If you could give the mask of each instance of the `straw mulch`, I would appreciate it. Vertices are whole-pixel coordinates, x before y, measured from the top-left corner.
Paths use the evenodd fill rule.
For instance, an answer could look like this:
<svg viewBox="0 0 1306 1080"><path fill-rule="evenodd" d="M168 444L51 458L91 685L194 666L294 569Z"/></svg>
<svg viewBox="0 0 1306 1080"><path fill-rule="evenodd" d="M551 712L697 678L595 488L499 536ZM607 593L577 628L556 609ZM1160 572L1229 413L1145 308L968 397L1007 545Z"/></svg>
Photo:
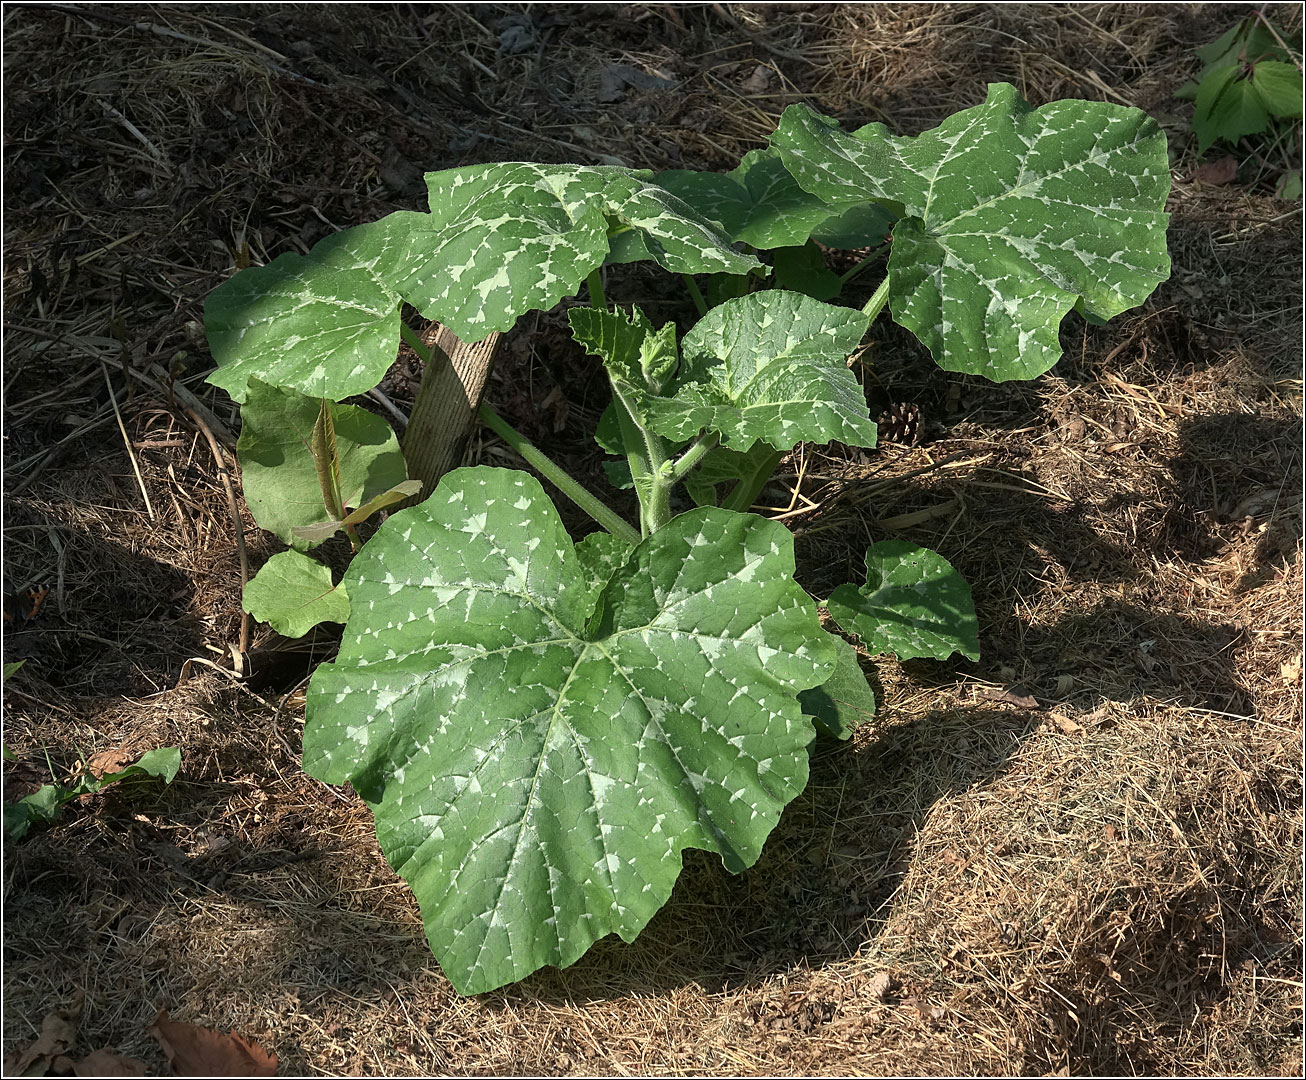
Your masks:
<svg viewBox="0 0 1306 1080"><path fill-rule="evenodd" d="M1244 9L1214 5L409 5L5 7L4 558L7 591L45 580L54 586L45 613L5 634L5 660L27 659L5 688L6 799L105 750L180 746L183 773L169 788L74 803L56 827L4 847L4 1052L30 1044L46 1014L83 992L75 1055L106 1045L166 1068L146 1029L157 1012L241 1034L276 1052L286 1073L392 1075L435 1073L1299 1074L1301 1046L1301 205L1274 199L1274 160L1250 161L1233 184L1176 183L1171 202L1174 275L1146 305L1101 328L1066 320L1063 362L1037 382L996 386L939 372L909 334L880 319L858 366L874 411L905 401L922 408L924 441L863 453L807 446L787 460L766 498L797 534L800 580L815 595L857 575L868 539L896 535L936 547L974 583L984 655L979 663L876 663L881 712L849 745L816 744L810 788L788 809L756 867L736 877L694 852L672 900L634 945L602 941L580 963L474 999L458 999L427 951L416 906L378 851L367 810L353 794L306 778L297 764L304 678L334 647L330 633L288 643L241 616L241 580L277 548L223 483L240 420L229 399L207 387L202 301L235 267L307 247L336 229L423 204L422 172L476 162L518 159L722 169L763 141L786 104L804 99L843 121L916 133L983 99L985 82L1010 80L1034 103L1071 96L1135 104L1169 131L1180 180L1199 164L1178 86L1195 72L1193 50L1233 25ZM550 313L523 318L500 359L488 398L547 451L601 484L587 432L604 404L602 381ZM675 301L635 271L613 293L676 313ZM512 466L507 449L478 434L468 459ZM246 571L234 544L237 517L248 536ZM1271 12L1299 31L1300 7Z"/></svg>

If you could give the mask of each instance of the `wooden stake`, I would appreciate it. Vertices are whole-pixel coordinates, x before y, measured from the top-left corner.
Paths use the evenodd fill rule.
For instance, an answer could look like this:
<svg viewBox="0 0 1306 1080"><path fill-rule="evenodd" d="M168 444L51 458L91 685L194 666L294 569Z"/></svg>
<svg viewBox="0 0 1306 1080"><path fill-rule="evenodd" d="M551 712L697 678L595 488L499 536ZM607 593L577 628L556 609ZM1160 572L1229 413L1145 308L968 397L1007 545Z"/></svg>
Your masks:
<svg viewBox="0 0 1306 1080"><path fill-rule="evenodd" d="M465 344L451 330L433 323L422 335L422 340L431 352L402 444L409 476L422 482L422 490L412 501L420 501L430 496L442 475L459 465L470 429L482 399L488 377L502 340L502 334L495 332L479 343Z"/></svg>

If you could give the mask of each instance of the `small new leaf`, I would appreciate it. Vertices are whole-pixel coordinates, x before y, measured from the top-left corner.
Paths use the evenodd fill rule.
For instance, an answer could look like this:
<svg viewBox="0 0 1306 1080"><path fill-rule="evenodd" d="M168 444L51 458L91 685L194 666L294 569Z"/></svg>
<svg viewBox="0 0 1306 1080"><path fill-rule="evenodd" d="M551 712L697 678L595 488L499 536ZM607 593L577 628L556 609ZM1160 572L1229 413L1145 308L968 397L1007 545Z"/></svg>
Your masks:
<svg viewBox="0 0 1306 1080"><path fill-rule="evenodd" d="M867 582L861 589L846 584L836 588L826 605L832 616L845 631L858 637L870 653L890 652L902 660L925 657L946 660L955 650L975 661L979 656L977 622L969 585L947 560L931 550L904 541L890 540L875 544L867 551Z"/></svg>
<svg viewBox="0 0 1306 1080"><path fill-rule="evenodd" d="M266 622L278 633L289 638L299 638L321 622L345 623L349 615L349 601L344 585L333 586L330 568L295 550L273 555L244 588L243 609L261 621Z"/></svg>
<svg viewBox="0 0 1306 1080"><path fill-rule="evenodd" d="M702 431L721 433L721 446L746 453L760 440L783 452L805 440L823 443L838 440L854 446L875 446L875 431L862 390L845 361L862 339L869 318L859 310L830 306L798 293L770 290L731 300L710 311L683 337L682 364L674 384L674 398L652 398L645 405L655 431L669 439L689 440Z"/></svg>

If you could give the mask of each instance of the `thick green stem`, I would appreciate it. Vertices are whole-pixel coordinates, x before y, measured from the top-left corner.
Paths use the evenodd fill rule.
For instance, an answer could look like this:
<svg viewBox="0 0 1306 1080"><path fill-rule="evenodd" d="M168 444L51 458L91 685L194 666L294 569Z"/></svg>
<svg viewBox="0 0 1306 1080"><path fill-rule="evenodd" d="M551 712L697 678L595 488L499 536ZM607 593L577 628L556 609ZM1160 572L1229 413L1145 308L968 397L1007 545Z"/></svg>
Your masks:
<svg viewBox="0 0 1306 1080"><path fill-rule="evenodd" d="M413 328L401 319L400 327L402 340L411 347L423 363L430 363L432 356L432 352Z"/></svg>
<svg viewBox="0 0 1306 1080"><path fill-rule="evenodd" d="M741 478L723 504L724 508L744 513L748 512L783 456L782 452L774 450L757 460L754 470L750 475Z"/></svg>
<svg viewBox="0 0 1306 1080"><path fill-rule="evenodd" d="M863 312L868 315L873 322L887 302L889 294L889 279L887 275L871 298L863 308Z"/></svg>
<svg viewBox="0 0 1306 1080"><path fill-rule="evenodd" d="M490 406L482 404L478 412L479 419L500 437L527 463L552 483L566 496L608 532L634 546L640 542L641 536L637 531L507 423Z"/></svg>
<svg viewBox="0 0 1306 1080"><path fill-rule="evenodd" d="M865 270L867 267L880 258L882 249L882 245L874 250L868 255L862 259L840 277L841 284L846 284L855 277Z"/></svg>
<svg viewBox="0 0 1306 1080"><path fill-rule="evenodd" d="M612 380L613 395L624 417L629 419L638 439L643 445L642 465L646 466L648 481L644 491L636 479L636 491L641 510L641 529L645 537L660 528L670 520L670 491L675 481L663 475L667 457L664 440L638 421L627 397L628 386L616 380ZM628 455L630 447L637 444L631 439L627 429L623 427L623 438L627 439Z"/></svg>
<svg viewBox="0 0 1306 1080"><path fill-rule="evenodd" d="M700 316L706 315L708 309L707 305L699 287L693 276L689 274L684 274L683 277Z"/></svg>
<svg viewBox="0 0 1306 1080"><path fill-rule="evenodd" d="M671 474L671 479L673 483L682 481L704 456L718 445L720 438L719 432L700 436L681 456L674 464Z"/></svg>
<svg viewBox="0 0 1306 1080"><path fill-rule="evenodd" d="M634 488L639 504L641 525L643 535L647 536L647 510L643 493L647 488L647 478L649 471L649 465L642 448L643 441L640 428L635 422L621 397L614 392L613 401L621 431L622 444L626 449L627 460Z"/></svg>
<svg viewBox="0 0 1306 1080"><path fill-rule="evenodd" d="M598 267L590 273L587 279L591 306L600 310L606 310L607 306L605 295L602 283L602 268Z"/></svg>

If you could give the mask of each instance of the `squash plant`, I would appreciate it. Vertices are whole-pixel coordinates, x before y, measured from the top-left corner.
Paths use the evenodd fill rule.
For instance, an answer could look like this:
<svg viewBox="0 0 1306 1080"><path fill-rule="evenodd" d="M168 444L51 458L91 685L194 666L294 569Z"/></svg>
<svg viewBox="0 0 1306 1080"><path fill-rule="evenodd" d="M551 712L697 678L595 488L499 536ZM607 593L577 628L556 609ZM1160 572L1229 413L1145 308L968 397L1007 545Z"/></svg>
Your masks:
<svg viewBox="0 0 1306 1080"><path fill-rule="evenodd" d="M1142 302L1168 273L1163 205L1170 185L1164 135L1144 113L1110 104L1063 100L1034 109L1000 83L982 103L911 139L872 124L851 133L802 104L787 109L769 143L726 175L527 163L479 165L429 174L429 213L399 212L237 274L208 298L205 323L218 368L209 379L245 406L240 450L250 506L294 549L271 561L249 587L249 609L300 634L316 620L348 618L337 659L316 668L307 691L304 769L328 783L350 782L373 809L381 848L418 897L431 949L460 993L486 992L548 965L568 965L609 932L631 941L669 897L686 847L712 850L732 872L751 866L784 807L804 788L815 730L845 737L875 706L853 647L820 627L817 603L794 582L793 538L782 525L747 512L778 459L802 440L874 446L876 429L846 361L885 304L946 369L1001 380L1036 377L1058 360L1058 324L1071 307L1101 321ZM392 514L356 554L340 586L303 551L409 491L394 438L335 402L376 385L394 359L401 336L424 350L401 316L404 303L473 342L578 292L587 281L590 305L569 312L575 340L605 363L614 395L598 439L623 459L640 508L636 527L567 475L488 408L481 417L603 527L576 543L533 475L485 467L450 471L423 502ZM875 654L979 657L969 586L939 554L890 540L869 548L865 583L840 586L824 603L835 622ZM636 259L684 276L702 316L686 334L606 303L601 267ZM859 247L893 230L887 276L863 309L828 304L839 288L811 258L812 240ZM698 506L675 514L670 494L681 483ZM759 288L772 270L782 288Z"/></svg>

